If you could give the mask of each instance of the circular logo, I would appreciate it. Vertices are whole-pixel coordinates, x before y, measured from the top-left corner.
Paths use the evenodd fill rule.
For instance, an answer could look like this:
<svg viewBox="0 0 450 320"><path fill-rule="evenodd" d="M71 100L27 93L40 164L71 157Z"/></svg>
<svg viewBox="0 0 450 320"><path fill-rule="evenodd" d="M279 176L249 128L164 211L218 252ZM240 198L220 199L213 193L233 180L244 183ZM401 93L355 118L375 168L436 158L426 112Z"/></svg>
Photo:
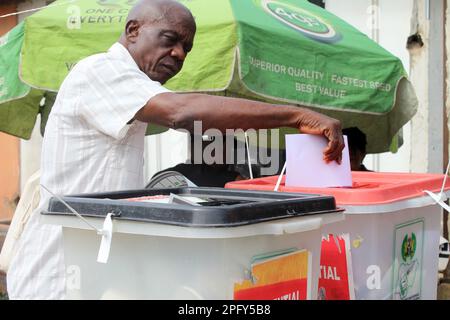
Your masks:
<svg viewBox="0 0 450 320"><path fill-rule="evenodd" d="M306 10L292 5L283 3L279 1L263 0L261 2L263 9L273 17L288 26L300 32L311 39L321 42L328 43L334 43L341 39L341 35L334 29L332 25L321 18Z"/></svg>

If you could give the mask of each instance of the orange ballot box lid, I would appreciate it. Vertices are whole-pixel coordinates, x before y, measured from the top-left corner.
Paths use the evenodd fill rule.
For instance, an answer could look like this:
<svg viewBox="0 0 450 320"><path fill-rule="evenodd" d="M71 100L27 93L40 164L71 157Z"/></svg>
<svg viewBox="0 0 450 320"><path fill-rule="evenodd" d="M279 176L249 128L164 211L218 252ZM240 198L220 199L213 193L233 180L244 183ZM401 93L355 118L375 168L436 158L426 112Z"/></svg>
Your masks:
<svg viewBox="0 0 450 320"><path fill-rule="evenodd" d="M358 172L354 171L352 174L353 187L332 187L328 188L296 187L291 187L285 186L285 175L277 191L286 192L291 192L308 193L334 196L338 205L361 205L365 206L370 205L385 204L419 197L428 196L423 192L426 190L436 193L440 193L445 175L441 174L394 173L366 172ZM279 175L269 177L261 178L250 180L244 180L231 182L226 184L225 188L242 189L264 191L274 190ZM444 191L450 190L450 178L445 183Z"/></svg>

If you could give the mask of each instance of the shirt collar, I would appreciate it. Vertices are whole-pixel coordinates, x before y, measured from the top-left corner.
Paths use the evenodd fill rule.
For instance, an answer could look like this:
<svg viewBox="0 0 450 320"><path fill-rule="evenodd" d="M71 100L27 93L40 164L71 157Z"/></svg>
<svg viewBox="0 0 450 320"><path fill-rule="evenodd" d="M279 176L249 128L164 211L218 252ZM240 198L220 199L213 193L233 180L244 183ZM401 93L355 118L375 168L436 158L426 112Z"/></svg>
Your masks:
<svg viewBox="0 0 450 320"><path fill-rule="evenodd" d="M128 64L135 66L136 68L140 70L137 64L129 52L121 43L117 42L112 45L108 51L111 55L124 61Z"/></svg>

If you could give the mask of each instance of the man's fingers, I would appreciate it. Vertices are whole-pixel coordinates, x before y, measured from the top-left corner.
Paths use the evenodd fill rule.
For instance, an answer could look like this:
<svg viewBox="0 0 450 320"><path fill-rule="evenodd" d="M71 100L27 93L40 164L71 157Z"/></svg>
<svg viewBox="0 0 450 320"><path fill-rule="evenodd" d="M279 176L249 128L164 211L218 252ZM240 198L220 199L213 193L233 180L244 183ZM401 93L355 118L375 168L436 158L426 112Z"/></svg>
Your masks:
<svg viewBox="0 0 450 320"><path fill-rule="evenodd" d="M335 132L331 138L329 138L329 142L327 147L324 151L324 160L327 162L335 161L340 164L342 160L342 149L343 151L345 145L344 144L343 138L341 134Z"/></svg>
<svg viewBox="0 0 450 320"><path fill-rule="evenodd" d="M327 116L315 113L316 112L309 112L306 117L301 123L299 127L300 132L305 133L312 134L316 134L325 136L329 141L328 145L323 152L323 158L327 163L333 161L337 161L340 165L342 158L342 151L344 148L344 142L342 134L341 124L339 120L327 117Z"/></svg>

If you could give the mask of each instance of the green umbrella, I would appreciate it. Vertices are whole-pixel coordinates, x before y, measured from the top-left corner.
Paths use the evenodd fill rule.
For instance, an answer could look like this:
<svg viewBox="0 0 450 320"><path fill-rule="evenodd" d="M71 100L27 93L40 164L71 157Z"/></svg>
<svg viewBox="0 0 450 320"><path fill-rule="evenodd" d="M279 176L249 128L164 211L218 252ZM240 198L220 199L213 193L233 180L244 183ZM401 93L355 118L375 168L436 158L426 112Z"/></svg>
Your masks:
<svg viewBox="0 0 450 320"><path fill-rule="evenodd" d="M36 119L36 115L39 111L39 102L42 98L43 91L32 89L21 81L18 75L20 51L23 43L24 25L25 24L21 23L0 39L0 127L1 131L20 137L29 138Z"/></svg>
<svg viewBox="0 0 450 320"><path fill-rule="evenodd" d="M341 120L344 127L357 126L368 135L368 152L381 152L389 150L393 138L404 124L416 113L417 99L400 60L353 27L327 11L304 0L179 0L192 11L197 23L197 31L193 50L188 56L182 71L165 85L176 92L204 92L281 103L304 105ZM136 1L130 0L61 0L27 18L23 26L17 27L24 36L18 38L16 46L21 42L21 64L16 64L20 80L16 87L30 90L25 99L34 93L56 92L71 68L81 59L92 54L106 51L118 38L123 29L128 11ZM0 121L0 130L7 131L2 117ZM18 50L9 52L18 61ZM11 110L19 109L7 102Z"/></svg>

